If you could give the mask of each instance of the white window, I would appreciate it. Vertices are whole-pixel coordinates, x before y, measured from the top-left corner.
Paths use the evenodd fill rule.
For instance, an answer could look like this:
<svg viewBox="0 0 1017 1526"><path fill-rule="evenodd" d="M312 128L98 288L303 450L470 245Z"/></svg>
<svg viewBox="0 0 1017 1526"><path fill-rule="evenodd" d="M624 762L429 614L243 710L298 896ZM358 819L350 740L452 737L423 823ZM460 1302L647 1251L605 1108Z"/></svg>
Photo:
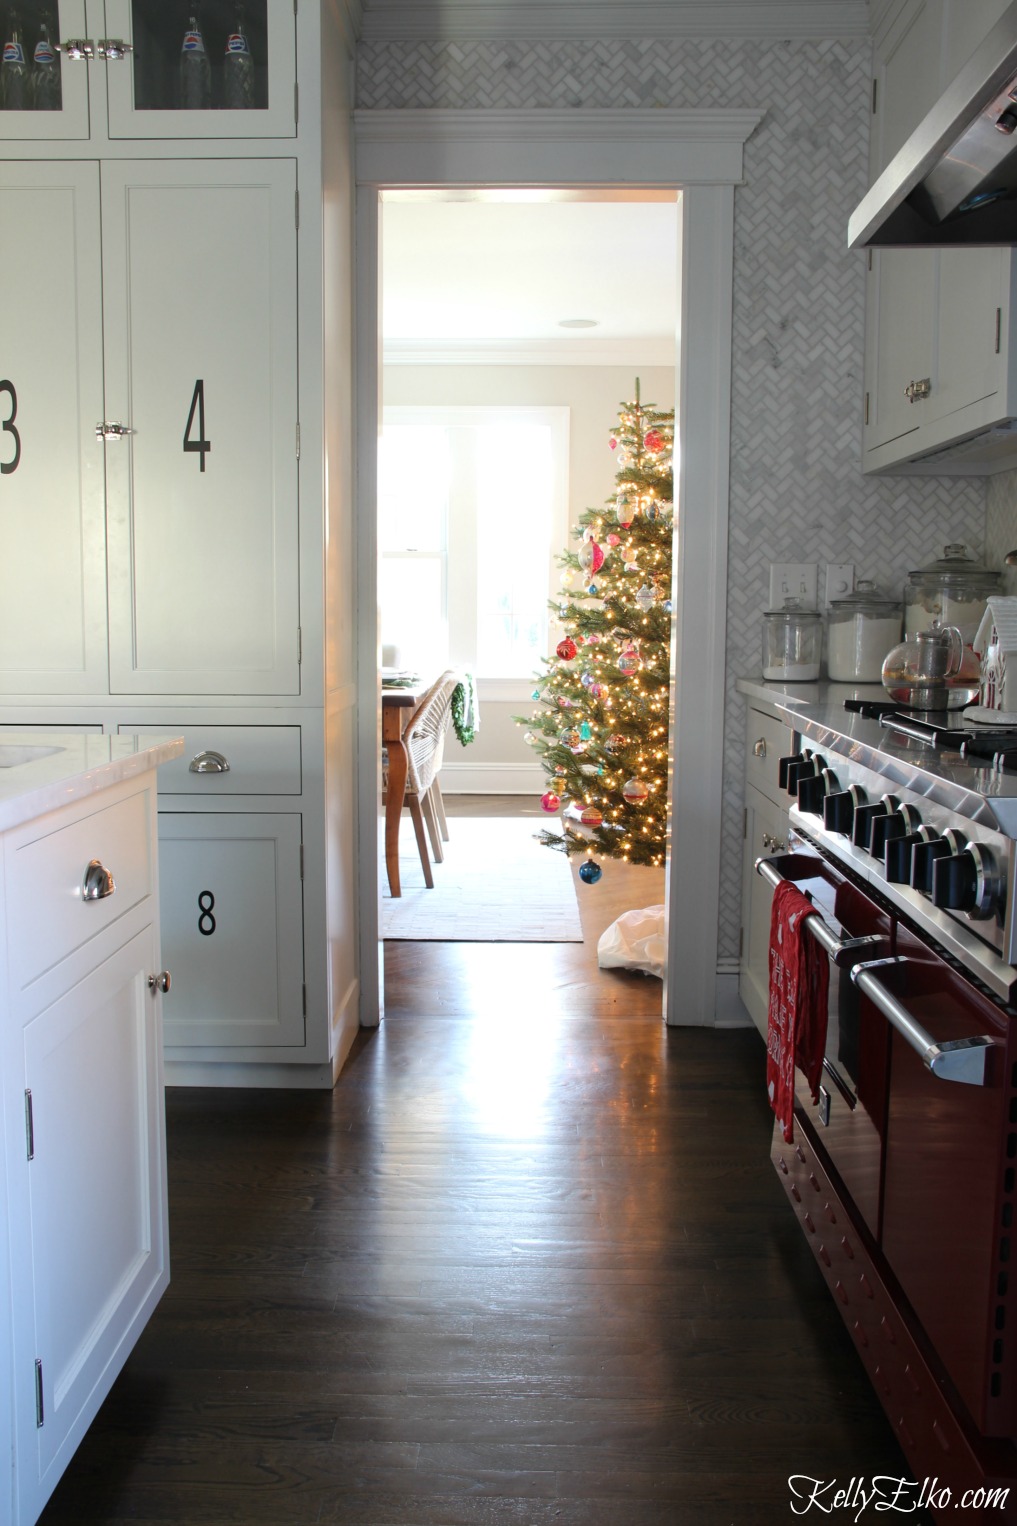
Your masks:
<svg viewBox="0 0 1017 1526"><path fill-rule="evenodd" d="M385 410L379 460L379 593L383 645L396 656L396 665L431 673L447 664L464 668L485 680L527 680L548 652L548 601L559 589L554 556L565 548L568 536L568 408L500 407L390 407Z"/></svg>

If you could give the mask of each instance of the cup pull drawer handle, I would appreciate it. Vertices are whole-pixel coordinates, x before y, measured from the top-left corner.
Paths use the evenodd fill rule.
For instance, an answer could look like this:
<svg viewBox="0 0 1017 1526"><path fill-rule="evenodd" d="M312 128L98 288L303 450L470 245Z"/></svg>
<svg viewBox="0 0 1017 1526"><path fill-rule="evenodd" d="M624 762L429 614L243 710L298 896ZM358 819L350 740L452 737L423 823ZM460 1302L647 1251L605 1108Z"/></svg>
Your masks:
<svg viewBox="0 0 1017 1526"><path fill-rule="evenodd" d="M989 1085L987 1058L994 1042L989 1036L938 1042L925 1030L881 981L876 971L900 967L909 963L905 958L898 956L857 964L851 971L852 980L918 1054L927 1068L939 1079L978 1086Z"/></svg>
<svg viewBox="0 0 1017 1526"><path fill-rule="evenodd" d="M867 935L856 938L840 939L836 935L817 911L809 915L804 922L805 929L821 946L835 965L844 966L853 964L864 954L885 946L885 940L878 935ZM788 855L784 858L760 858L755 861L755 870L775 888L783 881L792 880L792 876L781 873L779 866L782 862L794 861L794 855Z"/></svg>
<svg viewBox="0 0 1017 1526"><path fill-rule="evenodd" d="M214 750L206 750L196 755L189 764L189 771L198 774L212 773L217 774L225 773L230 771L230 763L224 755Z"/></svg>
<svg viewBox="0 0 1017 1526"><path fill-rule="evenodd" d="M93 859L86 867L82 888L82 893L84 901L97 901L113 895L116 889L115 881L111 872L97 859Z"/></svg>

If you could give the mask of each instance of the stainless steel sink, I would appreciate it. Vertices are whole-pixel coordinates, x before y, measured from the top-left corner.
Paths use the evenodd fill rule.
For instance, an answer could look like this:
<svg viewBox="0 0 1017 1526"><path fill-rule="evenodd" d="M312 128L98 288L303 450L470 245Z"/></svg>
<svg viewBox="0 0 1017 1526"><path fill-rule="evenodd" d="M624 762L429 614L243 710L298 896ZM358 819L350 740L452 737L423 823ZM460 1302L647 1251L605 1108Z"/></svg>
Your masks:
<svg viewBox="0 0 1017 1526"><path fill-rule="evenodd" d="M61 752L66 749L58 746L11 744L0 743L0 768L8 768L17 766Z"/></svg>

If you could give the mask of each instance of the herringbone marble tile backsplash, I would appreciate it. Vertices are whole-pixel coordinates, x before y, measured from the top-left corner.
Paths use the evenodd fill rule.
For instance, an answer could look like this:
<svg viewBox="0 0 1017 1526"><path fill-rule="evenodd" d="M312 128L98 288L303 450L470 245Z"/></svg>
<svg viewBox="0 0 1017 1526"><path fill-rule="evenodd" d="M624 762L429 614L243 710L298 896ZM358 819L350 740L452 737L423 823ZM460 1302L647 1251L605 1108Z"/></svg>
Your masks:
<svg viewBox="0 0 1017 1526"><path fill-rule="evenodd" d="M863 348L864 256L845 250L847 218L866 187L870 56L864 41L578 40L570 43L416 42L362 45L358 59L359 108L763 107L767 116L746 147L745 184L736 191L732 426L723 843L719 960L726 965L737 959L740 906L744 705L733 689L736 677L760 672L760 620L768 599L768 564L776 560L818 561L855 563L857 573L891 589L953 539L983 551L986 525L986 487L979 480L864 478L859 467Z"/></svg>

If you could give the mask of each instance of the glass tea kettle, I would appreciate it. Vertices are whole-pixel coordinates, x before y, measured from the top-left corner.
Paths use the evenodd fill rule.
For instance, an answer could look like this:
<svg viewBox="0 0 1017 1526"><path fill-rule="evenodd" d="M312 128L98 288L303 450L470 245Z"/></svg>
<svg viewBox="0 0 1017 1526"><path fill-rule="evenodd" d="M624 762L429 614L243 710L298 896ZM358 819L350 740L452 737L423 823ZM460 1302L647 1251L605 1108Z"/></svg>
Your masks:
<svg viewBox="0 0 1017 1526"><path fill-rule="evenodd" d="M936 619L930 626L893 648L883 662L882 682L892 700L911 708L940 711L962 707L978 697L980 678L978 662L956 626L944 626Z"/></svg>

